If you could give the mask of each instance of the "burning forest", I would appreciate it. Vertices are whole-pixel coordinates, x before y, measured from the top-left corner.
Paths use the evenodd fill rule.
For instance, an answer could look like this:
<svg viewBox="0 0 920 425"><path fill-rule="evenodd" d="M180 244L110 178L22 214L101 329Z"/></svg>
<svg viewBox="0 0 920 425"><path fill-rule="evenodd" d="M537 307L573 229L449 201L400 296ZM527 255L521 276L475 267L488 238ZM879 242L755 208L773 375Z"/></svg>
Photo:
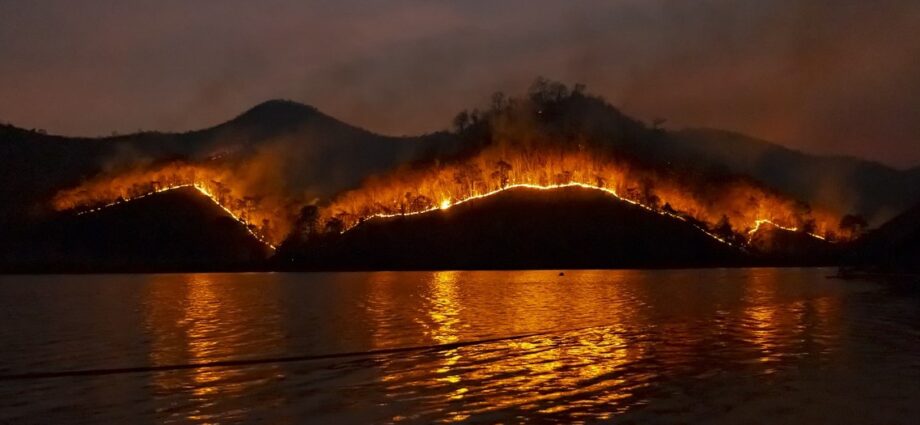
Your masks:
<svg viewBox="0 0 920 425"><path fill-rule="evenodd" d="M97 176L76 187L61 191L53 198L53 208L84 213L178 187L193 186L247 226L251 233L273 247L288 238L308 239L316 235L344 233L368 220L433 212L520 187L548 190L573 186L596 190L654 213L687 222L717 240L743 249L765 225L833 242L855 238L858 229L841 224L841 215L788 197L749 178L661 161L633 146L662 135L664 131L625 118L601 99L586 95L579 86L571 90L561 84L538 80L527 96L520 99L494 95L489 110L460 113L456 119L454 136L462 142L458 152L421 158L384 173L367 177L363 184L318 203L291 189L275 190L285 184L266 184L266 179L281 178L269 162L240 159L198 163L179 161ZM600 121L597 115L614 116L615 120ZM256 174L258 178L240 178Z"/></svg>
<svg viewBox="0 0 920 425"><path fill-rule="evenodd" d="M273 249L290 232L292 220L291 211L296 211L296 204L275 193L265 191L265 187L255 185L242 177L246 168L253 167L252 162L236 163L214 161L199 164L180 161L159 165L147 166L109 175L101 175L74 188L58 192L51 202L56 210L75 210L79 214L85 214L159 193L192 186L220 207L229 215L243 224L252 235Z"/></svg>

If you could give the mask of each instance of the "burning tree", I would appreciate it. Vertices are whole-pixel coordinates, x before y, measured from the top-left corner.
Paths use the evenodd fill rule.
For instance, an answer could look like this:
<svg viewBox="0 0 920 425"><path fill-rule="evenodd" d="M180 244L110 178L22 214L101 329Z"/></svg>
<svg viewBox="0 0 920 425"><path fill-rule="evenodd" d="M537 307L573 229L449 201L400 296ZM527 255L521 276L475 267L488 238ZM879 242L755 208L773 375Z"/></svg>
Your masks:
<svg viewBox="0 0 920 425"><path fill-rule="evenodd" d="M868 226L868 223L862 216L858 215L847 214L842 217L839 226L840 230L847 233L852 238L860 236Z"/></svg>
<svg viewBox="0 0 920 425"><path fill-rule="evenodd" d="M500 188L506 188L510 180L510 173L512 169L512 165L502 159L497 162L495 166L495 170L492 174L492 178L498 180Z"/></svg>
<svg viewBox="0 0 920 425"><path fill-rule="evenodd" d="M651 211L685 221L725 241L732 235L748 235L768 223L785 230L798 230L825 237L833 233L853 236L865 229L865 221L849 215L840 220L836 214L801 203L748 179L721 171L717 174L663 165L620 148L644 137L660 138L662 133L646 128L642 123L628 119L602 100L586 95L582 86L570 91L564 84L538 79L524 99L509 98L500 93L493 96L489 111L460 112L452 123L467 147L456 155L438 157L368 178L359 188L341 193L316 207L302 200L264 191L262 186L241 184L238 177L245 165L213 161L206 164L173 163L97 177L56 195L53 202L56 209L91 208L180 187L195 187L267 240L277 243L292 231L305 237L322 233L338 234L372 218L429 212L517 187L548 189L574 186L596 190ZM598 110L617 119L600 123L592 121Z"/></svg>

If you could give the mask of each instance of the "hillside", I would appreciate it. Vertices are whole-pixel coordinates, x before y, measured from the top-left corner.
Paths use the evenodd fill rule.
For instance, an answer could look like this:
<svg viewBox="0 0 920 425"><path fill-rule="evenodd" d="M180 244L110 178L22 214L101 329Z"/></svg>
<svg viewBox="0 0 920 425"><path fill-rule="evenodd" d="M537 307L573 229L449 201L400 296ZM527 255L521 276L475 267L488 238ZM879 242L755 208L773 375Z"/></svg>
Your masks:
<svg viewBox="0 0 920 425"><path fill-rule="evenodd" d="M902 171L877 163L850 157L810 155L775 144L736 133L709 129L691 129L673 133L668 148L661 150L664 157L706 162L733 172L748 175L798 198L839 210L858 213L864 216L874 225L880 225L920 200L920 168Z"/></svg>
<svg viewBox="0 0 920 425"><path fill-rule="evenodd" d="M39 226L18 231L18 239L28 243L5 246L0 253L0 271L12 272L39 272L186 271L248 270L259 268L272 251L250 235L242 224L230 217L219 207L194 189L186 188L161 193L131 202L107 208L97 212L78 216L71 213L61 214Z"/></svg>
<svg viewBox="0 0 920 425"><path fill-rule="evenodd" d="M851 255L850 261L866 271L893 272L907 272L916 273L920 272L920 203L867 235L856 246Z"/></svg>
<svg viewBox="0 0 920 425"><path fill-rule="evenodd" d="M322 237L301 243L289 243L282 247L275 259L278 267L302 270L327 269L473 269L661 267L690 267L739 264L748 259L741 251L719 242L685 222L659 215L591 190L575 188L548 191L514 189L480 200L455 206L447 210L413 216L370 220L340 235Z"/></svg>

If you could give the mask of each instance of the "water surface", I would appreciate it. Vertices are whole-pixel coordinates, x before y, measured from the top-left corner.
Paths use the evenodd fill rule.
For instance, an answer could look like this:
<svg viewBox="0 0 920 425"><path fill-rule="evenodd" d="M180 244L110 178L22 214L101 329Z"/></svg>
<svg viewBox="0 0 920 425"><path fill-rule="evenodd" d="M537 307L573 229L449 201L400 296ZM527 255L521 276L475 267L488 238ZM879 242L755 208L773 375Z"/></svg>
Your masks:
<svg viewBox="0 0 920 425"><path fill-rule="evenodd" d="M315 423L547 422L690 423L916 423L920 415L920 297L916 292L869 282L825 279L828 269L715 269L656 271L559 271L281 274L176 274L150 275L0 276L0 375L196 364L227 360L260 360L250 365L0 381L0 423L209 423L220 422ZM338 353L354 356L298 361L282 360Z"/></svg>

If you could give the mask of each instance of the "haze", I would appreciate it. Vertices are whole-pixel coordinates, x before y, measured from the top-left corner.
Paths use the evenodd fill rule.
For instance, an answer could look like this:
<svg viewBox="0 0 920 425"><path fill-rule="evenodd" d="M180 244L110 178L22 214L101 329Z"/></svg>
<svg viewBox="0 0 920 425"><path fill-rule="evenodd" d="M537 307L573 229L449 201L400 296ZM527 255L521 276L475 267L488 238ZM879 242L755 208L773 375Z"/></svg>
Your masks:
<svg viewBox="0 0 920 425"><path fill-rule="evenodd" d="M920 164L917 136L920 132L920 2L905 0L858 1L728 0L514 1L501 2L343 1L48 1L0 0L0 121L66 135L103 135L145 130L183 131L217 124L269 98L286 98L313 105L343 120L385 134L417 134L446 128L456 111L484 104L492 91L521 92L539 75L571 83L582 82L630 114L647 121L665 117L670 128L703 126L735 130L809 152L854 155L904 167Z"/></svg>

